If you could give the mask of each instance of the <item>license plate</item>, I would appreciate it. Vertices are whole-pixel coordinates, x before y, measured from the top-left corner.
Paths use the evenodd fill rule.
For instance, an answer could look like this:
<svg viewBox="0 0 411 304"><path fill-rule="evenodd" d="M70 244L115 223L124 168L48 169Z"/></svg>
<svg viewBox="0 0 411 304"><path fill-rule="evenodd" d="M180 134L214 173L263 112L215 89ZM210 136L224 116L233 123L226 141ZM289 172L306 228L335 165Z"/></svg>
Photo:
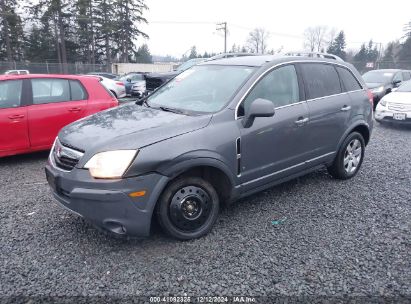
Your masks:
<svg viewBox="0 0 411 304"><path fill-rule="evenodd" d="M405 120L406 118L406 114L404 113L394 113L393 115L393 119L396 120Z"/></svg>

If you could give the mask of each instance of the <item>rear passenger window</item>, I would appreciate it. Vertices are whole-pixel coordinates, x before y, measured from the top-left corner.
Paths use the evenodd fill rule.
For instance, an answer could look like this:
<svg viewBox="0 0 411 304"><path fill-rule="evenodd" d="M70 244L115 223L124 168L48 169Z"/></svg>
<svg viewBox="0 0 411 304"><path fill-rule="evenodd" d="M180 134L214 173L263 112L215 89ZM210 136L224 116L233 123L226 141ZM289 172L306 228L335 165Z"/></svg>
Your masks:
<svg viewBox="0 0 411 304"><path fill-rule="evenodd" d="M5 81L0 81L0 109L3 108L15 108L20 106L21 104L22 86L23 81L21 80L9 80Z"/></svg>
<svg viewBox="0 0 411 304"><path fill-rule="evenodd" d="M300 101L299 92L298 80L296 71L294 65L288 65L274 70L269 73L261 80L257 84L246 98L239 109L239 116L245 115L252 101L258 98L261 98L269 100L273 103L275 107L279 107L295 103Z"/></svg>
<svg viewBox="0 0 411 304"><path fill-rule="evenodd" d="M59 102L70 101L70 89L68 80L63 79L41 78L36 79L32 79L33 104L39 104L54 103Z"/></svg>
<svg viewBox="0 0 411 304"><path fill-rule="evenodd" d="M343 85L346 92L347 91L353 91L362 89L362 88L357 80L352 73L348 70L344 68L340 67L336 67Z"/></svg>
<svg viewBox="0 0 411 304"><path fill-rule="evenodd" d="M79 81L75 80L70 80L70 85L71 99L72 101L83 100L87 99L87 94L85 90Z"/></svg>
<svg viewBox="0 0 411 304"><path fill-rule="evenodd" d="M304 79L305 86L308 94L308 99L313 99L332 95L341 93L341 87L339 78L334 66L325 64L317 64L309 63L307 64L301 64L302 71Z"/></svg>

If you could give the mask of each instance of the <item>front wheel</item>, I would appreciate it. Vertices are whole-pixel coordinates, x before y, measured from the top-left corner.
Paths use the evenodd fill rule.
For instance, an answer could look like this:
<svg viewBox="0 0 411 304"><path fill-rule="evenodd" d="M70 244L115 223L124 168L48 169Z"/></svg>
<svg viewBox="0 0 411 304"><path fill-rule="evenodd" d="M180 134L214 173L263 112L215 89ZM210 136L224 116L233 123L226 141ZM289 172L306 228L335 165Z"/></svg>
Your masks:
<svg viewBox="0 0 411 304"><path fill-rule="evenodd" d="M355 176L358 172L362 164L365 150L365 142L363 137L359 132L354 132L349 134L341 146L333 163L330 167L327 168L329 173L335 178L344 180L349 179Z"/></svg>
<svg viewBox="0 0 411 304"><path fill-rule="evenodd" d="M198 238L207 234L212 228L218 216L219 208L219 198L217 192L211 184L203 179L198 177L183 177L171 182L166 188L161 196L156 208L157 219L160 225L165 232L174 237L181 240L186 240Z"/></svg>

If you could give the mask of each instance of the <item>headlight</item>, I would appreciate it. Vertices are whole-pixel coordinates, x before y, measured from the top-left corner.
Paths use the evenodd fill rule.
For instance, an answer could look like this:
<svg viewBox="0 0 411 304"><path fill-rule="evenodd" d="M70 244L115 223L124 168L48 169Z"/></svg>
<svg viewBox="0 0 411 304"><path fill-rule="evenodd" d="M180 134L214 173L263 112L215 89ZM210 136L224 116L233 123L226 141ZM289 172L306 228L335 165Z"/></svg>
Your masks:
<svg viewBox="0 0 411 304"><path fill-rule="evenodd" d="M385 107L387 105L387 101L383 98L384 99L381 99L379 103L380 105Z"/></svg>
<svg viewBox="0 0 411 304"><path fill-rule="evenodd" d="M121 178L130 165L134 159L138 151L134 150L119 150L113 151L103 152L96 154L87 162L84 168L89 169L90 174L95 178Z"/></svg>
<svg viewBox="0 0 411 304"><path fill-rule="evenodd" d="M384 90L384 86L380 86L380 87L373 89L372 91L376 93L382 93Z"/></svg>

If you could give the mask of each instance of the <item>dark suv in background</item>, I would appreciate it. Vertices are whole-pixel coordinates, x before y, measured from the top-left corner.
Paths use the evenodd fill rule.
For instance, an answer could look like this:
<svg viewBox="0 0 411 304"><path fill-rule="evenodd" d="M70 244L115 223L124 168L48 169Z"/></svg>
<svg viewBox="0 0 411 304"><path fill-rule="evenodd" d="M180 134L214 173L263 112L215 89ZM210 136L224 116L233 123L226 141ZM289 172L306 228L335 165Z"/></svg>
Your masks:
<svg viewBox="0 0 411 304"><path fill-rule="evenodd" d="M403 81L411 80L411 73L410 71L395 69L380 69L378 70L373 70L368 72L363 75L363 78L367 86L373 94L374 98L374 108L376 107L381 98L392 91L393 89L398 88Z"/></svg>
<svg viewBox="0 0 411 304"><path fill-rule="evenodd" d="M217 218L221 204L228 203L326 166L330 174L337 179L348 179L354 177L360 169L373 126L372 111L372 95L356 70L350 64L334 60L299 57L254 56L215 60L197 65L183 72L144 100L141 105L129 104L81 120L64 128L59 134L51 151L45 171L54 196L63 206L88 219L97 226L119 235L149 236L151 222L154 215L163 229L172 236L183 240L201 237L211 230Z"/></svg>

